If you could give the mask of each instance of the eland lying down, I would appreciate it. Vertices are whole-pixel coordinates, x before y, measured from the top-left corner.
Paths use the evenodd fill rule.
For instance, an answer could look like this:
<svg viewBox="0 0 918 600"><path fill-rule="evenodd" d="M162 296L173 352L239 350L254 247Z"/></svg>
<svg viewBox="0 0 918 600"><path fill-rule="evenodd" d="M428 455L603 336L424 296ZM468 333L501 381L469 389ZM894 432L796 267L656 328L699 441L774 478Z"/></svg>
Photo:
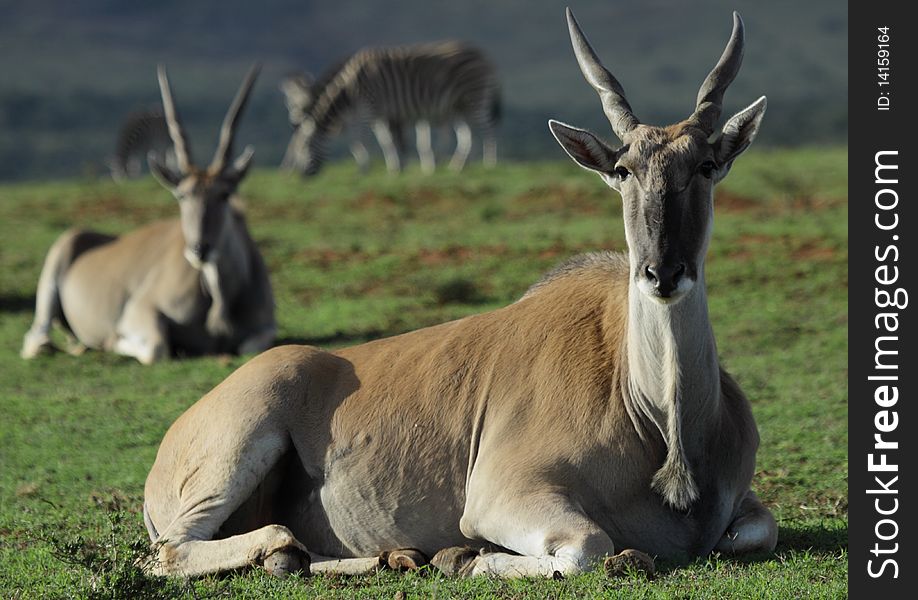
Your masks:
<svg viewBox="0 0 918 600"><path fill-rule="evenodd" d="M164 67L158 73L167 125L174 145L178 171L168 166L151 154L148 158L153 175L178 199L181 218L157 222L118 237L84 230L70 230L57 239L47 255L38 284L35 319L23 342L22 357L32 358L51 345L50 328L57 319L74 338L74 353L89 347L134 357L146 365L175 353L258 352L270 347L275 337L274 304L267 269L247 229L243 215L234 196L249 167L253 153L251 146L231 163L236 126L259 70L255 66L248 74L224 120L215 157L205 170L193 165L189 144L175 107Z"/></svg>
<svg viewBox="0 0 918 600"><path fill-rule="evenodd" d="M186 411L167 432L146 483L144 517L157 553L155 573L197 575L261 564L276 574L300 567L351 572L374 567L381 552L413 548L468 575L547 576L579 572L625 548L665 557L770 551L776 546L776 522L750 489L759 437L747 399L719 364L706 301L704 259L711 233L713 187L753 140L765 108L764 97L730 119L711 143L725 90L741 64L744 26L737 15L727 49L701 88L695 112L685 121L665 128L642 125L632 113L619 83L600 63L569 12L569 28L577 58L586 79L599 92L606 114L624 145L616 151L588 132L551 121L551 130L575 162L597 173L623 196L628 254L598 253L577 257L549 273L516 303L495 311L334 352L302 346L277 347L251 360Z"/></svg>

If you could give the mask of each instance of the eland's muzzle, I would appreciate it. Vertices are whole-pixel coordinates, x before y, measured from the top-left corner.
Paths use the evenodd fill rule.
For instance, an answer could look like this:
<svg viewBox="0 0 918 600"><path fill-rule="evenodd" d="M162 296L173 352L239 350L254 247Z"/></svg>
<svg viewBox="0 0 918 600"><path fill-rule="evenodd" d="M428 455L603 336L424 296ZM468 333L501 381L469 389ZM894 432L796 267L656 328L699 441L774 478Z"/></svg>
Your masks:
<svg viewBox="0 0 918 600"><path fill-rule="evenodd" d="M212 248L210 244L206 243L200 243L192 245L190 249L193 254L202 262L206 262Z"/></svg>
<svg viewBox="0 0 918 600"><path fill-rule="evenodd" d="M644 272L644 276L647 282L658 295L663 298L668 298L672 296L675 291L679 289L681 280L686 271L685 263L678 263L676 264L650 264L645 267Z"/></svg>

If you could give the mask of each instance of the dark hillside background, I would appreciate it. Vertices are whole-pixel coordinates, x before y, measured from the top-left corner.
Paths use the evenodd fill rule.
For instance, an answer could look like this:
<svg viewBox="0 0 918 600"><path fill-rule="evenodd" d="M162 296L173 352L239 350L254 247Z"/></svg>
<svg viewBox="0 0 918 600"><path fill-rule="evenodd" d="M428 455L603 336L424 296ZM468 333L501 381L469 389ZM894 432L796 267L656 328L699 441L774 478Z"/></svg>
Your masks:
<svg viewBox="0 0 918 600"><path fill-rule="evenodd" d="M503 85L504 117L498 154L506 159L561 157L545 125L550 116L612 136L602 117L597 97L582 79L569 46L563 10L566 3L531 0L466 0L461 2L344 0L329 2L278 0L160 0L156 2L126 2L122 0L40 0L32 2L0 0L0 179L32 179L106 173L104 158L111 153L121 119L133 109L159 104L154 64L165 61L199 161L209 160L218 124L247 67L257 58L265 66L240 134L240 143L255 143L258 166L277 165L291 133L277 84L283 75L298 68L320 73L324 67L363 46L459 38L479 44L497 63ZM770 100L760 144L775 145L842 144L847 137L847 3L827 0L754 2L651 0L569 0L583 27L604 61L623 84L639 117L648 122L671 122L689 114L700 82L721 53L731 30L731 10L739 9L747 25L746 64L725 99L730 114L766 93Z"/></svg>

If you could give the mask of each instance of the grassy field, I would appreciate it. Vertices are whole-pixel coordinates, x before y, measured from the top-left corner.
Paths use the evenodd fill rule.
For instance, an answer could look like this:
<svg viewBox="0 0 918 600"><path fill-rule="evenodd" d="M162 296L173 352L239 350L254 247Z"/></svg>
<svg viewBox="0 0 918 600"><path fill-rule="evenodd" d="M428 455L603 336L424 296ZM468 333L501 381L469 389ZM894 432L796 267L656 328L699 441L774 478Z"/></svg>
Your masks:
<svg viewBox="0 0 918 600"><path fill-rule="evenodd" d="M164 431L183 410L245 361L239 357L210 357L142 367L132 360L93 352L77 358L62 353L26 362L17 357L23 335L31 321L37 277L47 248L64 228L74 224L116 232L177 212L173 199L150 179L121 186L105 181L72 181L0 187L0 597L195 597L394 598L401 591L409 597L836 598L845 596L847 580L847 151L843 149L747 152L717 193L715 232L707 268L712 318L722 358L749 395L762 437L753 487L779 520L780 540L775 556L741 561L713 555L686 565L658 564L659 575L652 582L638 575L614 581L597 572L560 581L455 580L427 573L275 580L258 571L190 582L146 579L131 564L147 545L141 515L143 482ZM280 335L285 341L337 348L504 306L519 297L540 274L564 258L588 250L625 247L619 198L593 177L568 162L502 164L498 169L423 177L415 169L397 178L378 171L360 180L352 164L337 165L308 183L270 171L257 171L243 184L251 229L270 267L277 300Z"/></svg>

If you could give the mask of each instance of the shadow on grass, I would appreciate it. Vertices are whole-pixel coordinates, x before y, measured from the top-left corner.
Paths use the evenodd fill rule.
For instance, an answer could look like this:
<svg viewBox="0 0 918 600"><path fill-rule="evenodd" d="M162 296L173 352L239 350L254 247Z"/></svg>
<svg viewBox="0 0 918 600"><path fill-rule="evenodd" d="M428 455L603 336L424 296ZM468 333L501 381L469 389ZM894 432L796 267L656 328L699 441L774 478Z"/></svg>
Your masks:
<svg viewBox="0 0 918 600"><path fill-rule="evenodd" d="M402 332L373 329L372 330L353 332L344 332L338 331L333 334L324 336L302 337L287 337L276 339L273 346L279 346L288 344L317 346L322 347L348 345L361 343L395 335Z"/></svg>
<svg viewBox="0 0 918 600"><path fill-rule="evenodd" d="M827 519L820 523L783 521L779 526L778 544L775 552L794 551L806 551L819 554L836 554L848 547L848 527L847 522L841 519Z"/></svg>
<svg viewBox="0 0 918 600"><path fill-rule="evenodd" d="M9 294L0 294L0 312L17 313L33 311L35 307L35 295L26 296Z"/></svg>
<svg viewBox="0 0 918 600"><path fill-rule="evenodd" d="M812 557L836 558L848 548L848 525L844 519L826 519L819 523L784 520L779 524L778 543L774 552L766 553L754 553L736 556L715 553L702 557L687 557L655 560L657 576L676 572L694 564L719 563L746 565L774 560L782 555L793 553L805 553Z"/></svg>

